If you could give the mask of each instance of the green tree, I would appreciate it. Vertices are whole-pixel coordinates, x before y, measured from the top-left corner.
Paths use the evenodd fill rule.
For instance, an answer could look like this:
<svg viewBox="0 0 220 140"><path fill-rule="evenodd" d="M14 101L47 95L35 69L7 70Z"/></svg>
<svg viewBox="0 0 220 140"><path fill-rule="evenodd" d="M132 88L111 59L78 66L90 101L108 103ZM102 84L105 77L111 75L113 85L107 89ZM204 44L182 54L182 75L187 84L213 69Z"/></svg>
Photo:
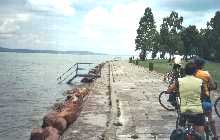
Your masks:
<svg viewBox="0 0 220 140"><path fill-rule="evenodd" d="M183 41L182 43L181 37L179 32L181 31L183 27L182 28L183 17L179 17L177 12L173 11L172 11L169 17L163 18L163 22L161 26L160 33L160 42L161 46L160 50L163 50L162 53L166 52L169 53L170 57L169 61L174 54L176 51L180 51L181 50L183 46Z"/></svg>
<svg viewBox="0 0 220 140"><path fill-rule="evenodd" d="M210 22L207 22L207 28L205 29L201 29L200 32L199 55L204 58L209 60L216 61L220 61L220 54L217 52L220 52L220 18L220 12L218 11L214 14L216 15L212 18L211 18Z"/></svg>
<svg viewBox="0 0 220 140"><path fill-rule="evenodd" d="M156 57L159 51L160 41L160 36L158 32L156 31L155 30L155 35L153 40L152 43L152 51L151 49L152 53L152 57L151 55L152 59L154 59Z"/></svg>
<svg viewBox="0 0 220 140"><path fill-rule="evenodd" d="M210 60L214 60L215 58L214 59L215 54L215 50L212 42L215 40L211 29L209 28L205 29L201 29L199 35L200 33L199 44L199 53L198 55L206 59Z"/></svg>
<svg viewBox="0 0 220 140"><path fill-rule="evenodd" d="M184 57L186 60L188 56L197 55L199 55L200 51L199 50L199 46L200 36L199 32L196 27L195 25L189 25L188 27L184 29L181 33L181 38L183 42L184 46L183 51Z"/></svg>
<svg viewBox="0 0 220 140"><path fill-rule="evenodd" d="M220 11L217 11L215 14L215 15L211 20L209 24L211 29L212 29L211 35L209 37L210 46L215 50L212 54L212 57L216 58L215 59L215 61L220 61L220 52L219 54L220 50Z"/></svg>
<svg viewBox="0 0 220 140"><path fill-rule="evenodd" d="M160 28L160 40L159 38L160 45L159 49L160 53L160 58L164 59L165 54L169 51L167 51L168 49L169 35L169 30L167 20L167 18L164 18Z"/></svg>
<svg viewBox="0 0 220 140"><path fill-rule="evenodd" d="M209 55L208 57L207 53L208 55L207 50L208 52L207 48L208 49L207 45L208 47L207 35L207 31L208 33L207 29L200 29L199 36L199 54L198 55L203 58L208 59Z"/></svg>
<svg viewBox="0 0 220 140"><path fill-rule="evenodd" d="M148 51L152 51L152 50L157 43L155 43L156 33L156 28L154 19L153 14L151 10L151 8L147 7L145 10L144 16L140 19L139 26L137 30L137 36L135 40L136 48L136 50L140 50L141 51L140 55L140 59L143 60L145 60L146 56Z"/></svg>
<svg viewBox="0 0 220 140"><path fill-rule="evenodd" d="M212 18L211 17L210 26L212 27L213 31L219 34L220 34L220 11L218 11L214 14L216 15Z"/></svg>

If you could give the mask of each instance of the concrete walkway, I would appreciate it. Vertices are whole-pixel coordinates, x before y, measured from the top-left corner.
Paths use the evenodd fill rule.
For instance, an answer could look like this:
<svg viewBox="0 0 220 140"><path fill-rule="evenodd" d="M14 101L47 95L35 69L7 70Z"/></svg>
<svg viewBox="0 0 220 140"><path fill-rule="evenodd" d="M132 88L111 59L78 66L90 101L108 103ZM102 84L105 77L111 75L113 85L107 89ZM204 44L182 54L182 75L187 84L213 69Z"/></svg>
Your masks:
<svg viewBox="0 0 220 140"><path fill-rule="evenodd" d="M170 133L175 127L176 113L167 111L161 107L158 101L158 97L159 93L167 88L167 85L162 80L162 76L155 72L151 72L144 68L122 61L115 61L106 64L102 70L102 75L92 86L92 92L89 96L85 104L80 116L77 120L64 134L62 138L64 140L129 140L133 139L146 140L169 140ZM220 132L219 118L216 118L218 125L218 132Z"/></svg>

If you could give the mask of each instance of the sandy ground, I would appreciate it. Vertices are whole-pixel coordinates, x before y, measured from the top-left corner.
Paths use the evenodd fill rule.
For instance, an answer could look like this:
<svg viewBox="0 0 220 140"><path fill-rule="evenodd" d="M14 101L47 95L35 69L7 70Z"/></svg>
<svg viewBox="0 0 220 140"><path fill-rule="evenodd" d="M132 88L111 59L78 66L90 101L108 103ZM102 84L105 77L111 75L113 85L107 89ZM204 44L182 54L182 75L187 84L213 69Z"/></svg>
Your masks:
<svg viewBox="0 0 220 140"><path fill-rule="evenodd" d="M71 125L63 135L61 140L129 140L133 139L146 140L169 140L170 133L175 127L176 113L171 111L167 111L161 107L158 101L158 97L159 93L167 88L167 86L163 81L163 76L155 72L151 72L146 69L124 61L113 61L115 62L106 63L102 70L102 76L94 82L91 86L92 91L85 103L80 116L75 123ZM216 117L218 133L220 133L220 119Z"/></svg>

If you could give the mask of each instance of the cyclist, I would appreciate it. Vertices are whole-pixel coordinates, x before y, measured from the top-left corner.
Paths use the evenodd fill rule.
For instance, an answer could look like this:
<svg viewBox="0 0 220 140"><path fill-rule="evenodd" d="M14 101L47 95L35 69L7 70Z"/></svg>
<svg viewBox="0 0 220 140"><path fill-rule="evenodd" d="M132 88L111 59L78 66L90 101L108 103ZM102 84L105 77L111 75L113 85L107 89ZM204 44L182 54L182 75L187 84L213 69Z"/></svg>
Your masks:
<svg viewBox="0 0 220 140"><path fill-rule="evenodd" d="M193 75L196 71L196 70L192 62L186 64L184 69L186 76L182 78L178 78L178 81L170 86L167 90L167 92L173 94L176 90L179 95L181 100L180 109L181 112L180 117L180 126L184 126L186 120L186 116L188 119L190 124L191 122L193 125L194 130L199 133L202 138L204 138L204 133L205 117L203 112L202 105L200 98L201 93L202 91L201 89L203 81L201 79L197 78Z"/></svg>
<svg viewBox="0 0 220 140"><path fill-rule="evenodd" d="M205 113L205 114L208 118L209 122L210 122L212 131L214 136L213 140L218 140L216 132L215 121L212 116L212 105L213 107L210 97L210 90L214 89L216 88L214 82L213 78L212 77L208 71L204 71L203 68L205 64L205 60L201 58L197 57L196 56L193 60L193 62L197 70L196 69L195 77L202 79L204 84L203 92L204 94L202 96L202 103L203 109Z"/></svg>
<svg viewBox="0 0 220 140"><path fill-rule="evenodd" d="M182 62L182 57L179 55L178 54L177 56L178 52L174 52L177 54L175 55L174 54L173 60L173 64L174 62L173 67L173 71L176 73L180 72L180 70Z"/></svg>
<svg viewBox="0 0 220 140"><path fill-rule="evenodd" d="M176 51L172 61L174 63L173 66L173 70L172 68L173 73L172 78L172 83L173 81L174 80L175 80L183 76L183 71L181 67L182 61L182 57L180 55L176 55L178 54L178 51ZM176 106L176 102L175 101L176 96L175 94L171 94L170 93L169 98L167 101L171 103L171 105Z"/></svg>

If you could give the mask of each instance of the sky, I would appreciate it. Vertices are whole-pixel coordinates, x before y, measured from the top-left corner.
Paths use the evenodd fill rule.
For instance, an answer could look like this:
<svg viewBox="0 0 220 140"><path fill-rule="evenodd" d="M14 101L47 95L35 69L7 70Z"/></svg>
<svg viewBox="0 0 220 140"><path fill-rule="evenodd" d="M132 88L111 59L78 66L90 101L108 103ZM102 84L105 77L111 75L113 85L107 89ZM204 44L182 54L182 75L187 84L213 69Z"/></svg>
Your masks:
<svg viewBox="0 0 220 140"><path fill-rule="evenodd" d="M151 7L153 13L157 28L159 30L163 18L169 16L171 11L175 11L184 18L183 23L184 26L195 25L199 28L206 28L206 23L214 16L216 11L220 9L220 0L0 0L0 46L8 48L19 48L45 50L74 51L90 51L99 53L103 53L121 55L135 55L135 43L136 31L139 25L139 19L143 16L145 8Z"/></svg>

